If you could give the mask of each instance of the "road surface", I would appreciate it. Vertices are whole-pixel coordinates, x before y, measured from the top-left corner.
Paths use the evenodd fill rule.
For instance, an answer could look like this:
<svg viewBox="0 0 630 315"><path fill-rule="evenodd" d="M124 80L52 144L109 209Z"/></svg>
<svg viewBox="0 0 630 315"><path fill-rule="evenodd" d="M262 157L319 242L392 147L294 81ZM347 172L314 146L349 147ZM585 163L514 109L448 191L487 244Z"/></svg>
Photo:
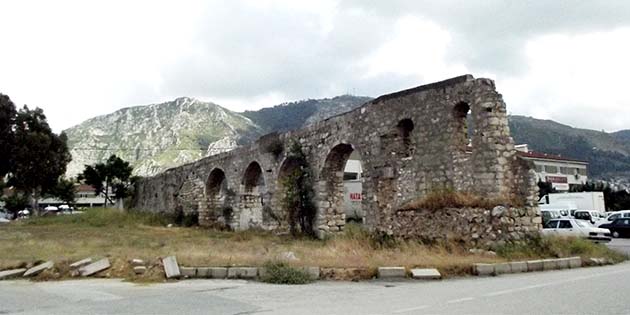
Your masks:
<svg viewBox="0 0 630 315"><path fill-rule="evenodd" d="M371 281L355 283L349 282L329 282L323 281L308 285L294 286L272 285L254 282L223 280L193 280L161 284L141 285L112 280L99 279L37 283L25 281L0 281L0 314L248 314L504 314L630 314L630 262L614 266L598 267L482 278L473 277L433 282L417 282L413 281L391 282Z"/></svg>

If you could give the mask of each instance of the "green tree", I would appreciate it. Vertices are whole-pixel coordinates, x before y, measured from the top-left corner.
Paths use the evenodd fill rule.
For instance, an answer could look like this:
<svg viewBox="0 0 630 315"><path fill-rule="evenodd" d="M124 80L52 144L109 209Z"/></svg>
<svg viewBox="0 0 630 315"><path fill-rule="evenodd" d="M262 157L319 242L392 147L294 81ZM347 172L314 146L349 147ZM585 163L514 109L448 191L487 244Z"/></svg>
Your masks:
<svg viewBox="0 0 630 315"><path fill-rule="evenodd" d="M14 133L13 129L17 112L15 106L8 96L0 93L0 148L2 148L0 151L0 178L3 178L10 170L10 158L12 154L12 150L14 141Z"/></svg>
<svg viewBox="0 0 630 315"><path fill-rule="evenodd" d="M539 192L539 199L546 195L550 194L551 193L555 193L557 192L555 188L554 189L552 183L540 180L539 180L537 186L538 184Z"/></svg>
<svg viewBox="0 0 630 315"><path fill-rule="evenodd" d="M59 178L56 185L46 193L51 197L55 197L60 200L69 205L74 205L76 197L75 194L76 193L75 186L75 182L64 178Z"/></svg>
<svg viewBox="0 0 630 315"><path fill-rule="evenodd" d="M39 199L43 194L54 188L57 184L59 177L65 173L67 164L72 160L67 147L67 136L63 133L57 135L53 133L47 122L42 109L38 108L31 110L26 105L16 114L14 129L14 141L9 164L9 180L8 184L27 194L31 199L31 204L35 212L39 210Z"/></svg>
<svg viewBox="0 0 630 315"><path fill-rule="evenodd" d="M94 188L98 194L102 194L105 198L105 206L109 203L114 203L110 197L109 191L111 190L116 198L125 198L129 193L129 189L132 184L133 179L131 175L133 168L125 161L115 155L111 155L105 163L98 163L94 165L86 165L84 171L79 175L79 179L83 181Z"/></svg>
<svg viewBox="0 0 630 315"><path fill-rule="evenodd" d="M280 182L284 189L284 194L282 198L282 203L287 215L290 231L293 236L297 236L301 234L315 237L314 224L316 209L313 203L313 192L310 168L300 145L298 141L293 141L290 145L287 155L287 160L291 161L293 166L289 173Z"/></svg>

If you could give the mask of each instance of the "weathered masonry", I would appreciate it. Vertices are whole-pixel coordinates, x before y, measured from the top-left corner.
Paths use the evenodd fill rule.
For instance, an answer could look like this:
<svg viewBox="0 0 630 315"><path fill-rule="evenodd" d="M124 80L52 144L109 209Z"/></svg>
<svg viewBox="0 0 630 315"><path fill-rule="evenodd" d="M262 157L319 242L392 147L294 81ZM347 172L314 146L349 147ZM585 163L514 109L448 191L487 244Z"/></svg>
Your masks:
<svg viewBox="0 0 630 315"><path fill-rule="evenodd" d="M170 212L177 210L198 213L202 226L226 225L234 229L262 228L275 229L286 227L285 211L282 207L283 189L281 182L295 164L286 154L291 141L299 142L310 166L317 212L314 226L319 236L342 230L346 222L343 208L343 168L351 152L359 151L363 167L362 200L366 227L395 235L435 239L445 238L478 242L490 242L516 239L540 229L540 220L536 204L537 189L531 165L517 156L509 131L505 105L492 80L466 75L382 96L352 111L295 131L264 136L254 144L202 159L194 163L171 169L153 177L141 179L137 184L134 207L145 211ZM400 209L405 205L430 193L445 189L500 200L517 200L516 204L491 209L471 208L430 211L419 209L412 211Z"/></svg>

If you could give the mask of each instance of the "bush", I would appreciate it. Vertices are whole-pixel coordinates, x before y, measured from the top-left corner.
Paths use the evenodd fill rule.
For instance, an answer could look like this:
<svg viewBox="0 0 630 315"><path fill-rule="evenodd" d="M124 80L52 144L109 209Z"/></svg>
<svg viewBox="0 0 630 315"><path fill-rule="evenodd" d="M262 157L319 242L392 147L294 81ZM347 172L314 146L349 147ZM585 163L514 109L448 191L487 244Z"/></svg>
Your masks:
<svg viewBox="0 0 630 315"><path fill-rule="evenodd" d="M262 282L278 284L290 284L294 285L299 284L305 284L310 283L313 281L307 272L290 266L285 263L281 262L269 262L264 265L266 269L266 273L261 279Z"/></svg>

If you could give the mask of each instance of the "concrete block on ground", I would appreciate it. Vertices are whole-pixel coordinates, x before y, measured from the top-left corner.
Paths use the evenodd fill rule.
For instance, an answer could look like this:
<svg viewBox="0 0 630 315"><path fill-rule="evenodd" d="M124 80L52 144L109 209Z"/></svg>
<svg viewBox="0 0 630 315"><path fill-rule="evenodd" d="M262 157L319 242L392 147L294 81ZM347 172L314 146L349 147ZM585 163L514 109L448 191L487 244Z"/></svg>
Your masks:
<svg viewBox="0 0 630 315"><path fill-rule="evenodd" d="M426 268L422 269L416 268L418 269L411 269L411 274L413 279L424 280L428 280L441 279L441 275L439 271L437 269L433 268Z"/></svg>
<svg viewBox="0 0 630 315"><path fill-rule="evenodd" d="M267 268L265 267L259 267L258 270L258 276L259 278L263 278L266 277L267 273Z"/></svg>
<svg viewBox="0 0 630 315"><path fill-rule="evenodd" d="M197 278L210 278L210 276L209 267L196 267L196 274Z"/></svg>
<svg viewBox="0 0 630 315"><path fill-rule="evenodd" d="M554 270L558 269L557 259L544 259L543 261L542 259L543 265L543 270L546 271L550 270Z"/></svg>
<svg viewBox="0 0 630 315"><path fill-rule="evenodd" d="M129 261L132 266L141 266L145 265L145 262L141 259L133 259Z"/></svg>
<svg viewBox="0 0 630 315"><path fill-rule="evenodd" d="M477 263L473 265L473 269L474 273L475 274L479 276L490 276L494 275L494 264L478 263Z"/></svg>
<svg viewBox="0 0 630 315"><path fill-rule="evenodd" d="M582 261L581 257L570 257L569 260L569 267L572 268L581 268L582 266Z"/></svg>
<svg viewBox="0 0 630 315"><path fill-rule="evenodd" d="M176 278L181 276L180 268L179 267L175 256L170 256L163 258L162 261L164 267L165 275L166 273L166 278L170 279L171 278Z"/></svg>
<svg viewBox="0 0 630 315"><path fill-rule="evenodd" d="M519 273L526 272L528 271L527 262L523 261L519 262L510 262L510 266L512 274L513 273Z"/></svg>
<svg viewBox="0 0 630 315"><path fill-rule="evenodd" d="M11 278L23 275L24 273L27 269L23 268L19 268L21 269L16 269L0 271L0 280L10 279Z"/></svg>
<svg viewBox="0 0 630 315"><path fill-rule="evenodd" d="M254 267L229 267L227 273L227 277L231 279L253 279L257 277L258 273L258 268Z"/></svg>
<svg viewBox="0 0 630 315"><path fill-rule="evenodd" d="M178 268L180 269L181 276L189 278L195 278L197 275L197 269L194 267L182 267Z"/></svg>
<svg viewBox="0 0 630 315"><path fill-rule="evenodd" d="M511 268L510 263L497 263L495 264L494 265L494 273L497 275L503 274L507 274L511 273Z"/></svg>
<svg viewBox="0 0 630 315"><path fill-rule="evenodd" d="M570 268L569 261L569 259L567 258L558 258L560 259L556 259L557 267L559 269L566 269Z"/></svg>
<svg viewBox="0 0 630 315"><path fill-rule="evenodd" d="M223 279L227 278L228 274L228 268L224 267L210 267L207 274L209 278L219 279Z"/></svg>
<svg viewBox="0 0 630 315"><path fill-rule="evenodd" d="M397 279L406 278L406 269L403 267L379 267L378 270L378 278L385 279Z"/></svg>
<svg viewBox="0 0 630 315"><path fill-rule="evenodd" d="M23 277L26 277L35 276L45 270L53 268L55 262L51 261L47 261L47 262L40 264L29 269L23 274Z"/></svg>
<svg viewBox="0 0 630 315"><path fill-rule="evenodd" d="M313 280L318 280L320 277L320 268L318 267L303 267L302 270L309 275L309 278ZM260 274L260 269L259 271L259 276Z"/></svg>
<svg viewBox="0 0 630 315"><path fill-rule="evenodd" d="M143 274L145 273L147 269L146 266L136 266L134 267L133 268L133 269L135 273L136 274L141 275L139 274Z"/></svg>
<svg viewBox="0 0 630 315"><path fill-rule="evenodd" d="M92 263L92 258L87 258L80 260L69 265L69 267L74 269L79 268L81 267L89 264Z"/></svg>
<svg viewBox="0 0 630 315"><path fill-rule="evenodd" d="M527 261L527 268L528 272L544 271L544 264L542 260L529 260L531 261Z"/></svg>
<svg viewBox="0 0 630 315"><path fill-rule="evenodd" d="M89 276L106 269L110 268L110 263L108 258L105 258L85 266L79 268L79 272L81 276Z"/></svg>

